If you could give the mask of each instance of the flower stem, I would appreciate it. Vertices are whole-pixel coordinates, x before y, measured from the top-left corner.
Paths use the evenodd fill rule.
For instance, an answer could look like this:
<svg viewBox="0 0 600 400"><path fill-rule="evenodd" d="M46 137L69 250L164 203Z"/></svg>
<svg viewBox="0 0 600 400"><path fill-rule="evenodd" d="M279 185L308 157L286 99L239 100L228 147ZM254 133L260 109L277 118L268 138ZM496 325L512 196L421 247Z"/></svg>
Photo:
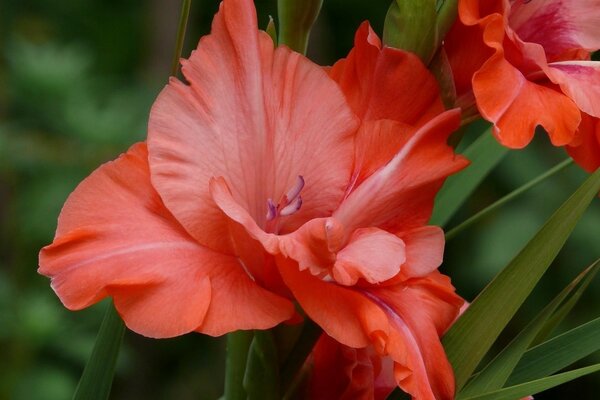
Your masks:
<svg viewBox="0 0 600 400"><path fill-rule="evenodd" d="M225 389L224 400L246 400L246 393L243 384L248 353L249 348L253 338L253 331L237 331L227 334Z"/></svg>
<svg viewBox="0 0 600 400"><path fill-rule="evenodd" d="M301 369L311 351L322 333L322 329L315 323L311 320L307 318L303 328L297 341L284 363L283 363L281 371L281 383L282 393L285 394L292 388L295 381L298 376Z"/></svg>
<svg viewBox="0 0 600 400"><path fill-rule="evenodd" d="M171 72L170 76L176 76L183 47L187 25L187 23L189 16L191 4L191 0L183 0L182 5L178 27L175 49L171 68Z"/></svg>
<svg viewBox="0 0 600 400"><path fill-rule="evenodd" d="M317 18L322 6L323 0L278 0L279 38L279 44L283 44L302 54L306 53L311 29Z"/></svg>

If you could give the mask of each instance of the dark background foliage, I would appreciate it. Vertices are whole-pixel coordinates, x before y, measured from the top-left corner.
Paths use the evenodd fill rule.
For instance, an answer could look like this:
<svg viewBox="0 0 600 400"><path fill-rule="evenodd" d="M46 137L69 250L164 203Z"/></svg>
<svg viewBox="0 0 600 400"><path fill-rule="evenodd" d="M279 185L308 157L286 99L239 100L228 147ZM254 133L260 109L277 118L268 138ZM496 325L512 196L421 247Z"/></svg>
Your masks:
<svg viewBox="0 0 600 400"><path fill-rule="evenodd" d="M174 45L180 2L165 0L3 0L0 7L0 399L56 400L70 398L93 343L107 302L76 313L65 310L50 288L48 280L36 273L38 249L51 241L60 207L71 190L99 164L114 158L135 142L144 138L149 107L167 79ZM119 361L112 399L216 399L222 392L224 340L195 334L169 340L151 340L127 331ZM448 243L444 271L452 276L459 292L469 300L501 269L553 211L584 178L585 174L572 167L484 220ZM354 31L363 20L369 19L380 34L389 0L326 0L310 44L309 57L325 66L344 56L351 47ZM600 203L596 200L514 326L521 326L555 293L598 255L598 232L600 225ZM562 151L550 148L541 134L532 147L509 155L451 223L456 223L565 158ZM210 21L217 8L217 0L197 0L193 2L184 55L194 48L200 36L208 32ZM597 374L543 394L535 398L593 398L600 388ZM562 329L599 316L600 283L598 279ZM268 15L276 15L276 0L256 0L261 26L266 26ZM587 360L600 362L598 355Z"/></svg>

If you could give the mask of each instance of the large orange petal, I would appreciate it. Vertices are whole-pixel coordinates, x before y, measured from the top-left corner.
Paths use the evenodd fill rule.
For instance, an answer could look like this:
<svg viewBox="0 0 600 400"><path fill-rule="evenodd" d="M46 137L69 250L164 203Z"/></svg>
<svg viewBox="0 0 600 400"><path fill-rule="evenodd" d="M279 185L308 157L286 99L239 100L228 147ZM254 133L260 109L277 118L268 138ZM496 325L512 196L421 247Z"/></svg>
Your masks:
<svg viewBox="0 0 600 400"><path fill-rule="evenodd" d="M370 176L350 193L332 216L351 232L353 228L375 226L395 231L409 230L426 224L431 214L434 198L445 178L466 166L467 162L464 158L455 155L453 150L446 142L449 135L458 127L460 120L460 110L452 110L439 115L421 128L401 147L396 155L384 166Z"/></svg>
<svg viewBox="0 0 600 400"><path fill-rule="evenodd" d="M355 113L365 120L389 119L419 127L444 110L440 97L437 81L415 54L388 47L381 47L381 42L368 23L364 22L356 32L354 47L346 59L338 62L330 69L330 75L341 87Z"/></svg>
<svg viewBox="0 0 600 400"><path fill-rule="evenodd" d="M145 144L138 144L114 162L103 165L78 186L68 199L61 213L54 243L41 250L39 272L51 278L53 287L66 307L73 309L85 308L107 296L112 296L117 309L130 329L147 336L156 337L171 337L195 330L211 334L222 334L232 330L268 328L290 317L294 310L290 302L259 287L245 273L237 258L217 253L200 245L192 239L165 207L151 184ZM215 320L214 314L219 315L220 320Z"/></svg>
<svg viewBox="0 0 600 400"><path fill-rule="evenodd" d="M172 79L155 102L150 116L148 137L152 182L171 211L194 238L213 249L232 253L231 247L224 238L228 231L226 219L212 201L209 192L210 177L224 176L231 186L233 197L257 222L259 226L264 227L268 199L278 200L292 186L299 175L304 177L306 185L302 193L303 205L299 212L287 218L282 230L292 230L310 218L328 215L342 199L352 168L353 135L358 123L338 87L323 70L301 55L282 47L274 50L272 41L266 33L258 31L255 11L252 0L225 0L213 22L211 34L202 38L197 49L187 61L182 61L182 71L190 85Z"/></svg>
<svg viewBox="0 0 600 400"><path fill-rule="evenodd" d="M486 119L494 123L494 133L501 144L511 148L524 148L532 139L536 128L539 124L548 132L550 139L555 146L561 146L570 142L580 122L580 112L573 101L560 92L527 80L519 70L514 67L504 58L502 49L498 48L497 53L486 62L473 78L473 89L481 115Z"/></svg>

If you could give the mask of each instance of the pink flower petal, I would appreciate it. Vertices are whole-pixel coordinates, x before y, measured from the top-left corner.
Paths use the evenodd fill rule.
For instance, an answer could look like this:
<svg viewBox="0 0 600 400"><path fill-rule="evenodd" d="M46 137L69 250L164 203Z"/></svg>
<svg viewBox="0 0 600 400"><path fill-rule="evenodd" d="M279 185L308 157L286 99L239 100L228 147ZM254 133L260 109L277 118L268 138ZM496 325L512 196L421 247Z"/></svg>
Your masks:
<svg viewBox="0 0 600 400"><path fill-rule="evenodd" d="M570 53L574 50L583 49L592 52L600 48L600 0L558 0L526 1L519 0L512 2L509 18L509 25L519 36L522 40L542 45L550 61L557 60L566 53Z"/></svg>
<svg viewBox="0 0 600 400"><path fill-rule="evenodd" d="M227 219L213 202L209 190L209 180L213 177L223 176L229 184L233 197L263 229L266 221L268 199L278 199L294 186L298 176L303 176L307 183L302 192L303 207L280 226L281 231L293 230L310 218L327 215L339 202L343 196L352 167L353 136L358 124L338 87L322 69L304 57L282 46L274 51L272 41L266 33L258 31L254 6L251 0L231 0L223 2L213 22L211 34L202 38L197 49L187 61L183 60L183 73L190 84L186 85L174 79L160 94L151 111L148 138L152 181L169 209L193 237L206 246L222 252L233 253L229 240L222 240L228 235Z"/></svg>
<svg viewBox="0 0 600 400"><path fill-rule="evenodd" d="M335 280L343 285L350 286L356 284L360 277L370 283L379 283L392 278L400 272L400 268L406 259L405 244L401 239L394 235L377 228L362 228L354 231L347 245L338 252L332 272Z"/></svg>
<svg viewBox="0 0 600 400"><path fill-rule="evenodd" d="M600 117L600 62L584 61L571 61L567 62L558 62L549 64L548 74L550 79L559 85L564 93L577 104L578 108L584 112L595 117Z"/></svg>

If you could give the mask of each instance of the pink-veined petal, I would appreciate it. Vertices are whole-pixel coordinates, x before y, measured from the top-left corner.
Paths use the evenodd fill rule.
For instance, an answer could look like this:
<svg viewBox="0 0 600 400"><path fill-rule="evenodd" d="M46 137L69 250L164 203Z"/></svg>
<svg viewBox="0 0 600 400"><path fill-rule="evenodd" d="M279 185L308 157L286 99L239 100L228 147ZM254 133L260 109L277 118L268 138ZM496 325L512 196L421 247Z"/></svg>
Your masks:
<svg viewBox="0 0 600 400"><path fill-rule="evenodd" d="M306 271L300 272L293 261L278 257L278 264L284 280L307 315L323 328L326 333L342 344L354 348L362 348L372 345L380 356L389 355L395 363L395 374L398 384L417 399L448 400L453 399L454 389L453 374L439 340L440 335L452 322L458 314L462 301L455 293L448 280L435 272L424 278L415 278L402 284L378 289L373 287L360 289L340 286L313 276Z"/></svg>
<svg viewBox="0 0 600 400"><path fill-rule="evenodd" d="M51 278L53 288L67 308L82 309L108 296L112 296L117 309L130 329L147 336L156 337L172 337L196 330L212 334L222 334L232 330L269 328L293 315L293 307L290 302L259 287L245 273L237 258L217 253L200 245L192 239L165 207L151 184L145 144L137 144L117 160L103 165L78 186L68 199L61 213L54 243L41 250L39 272ZM226 287L236 288L237 293L230 293L234 301L239 303L235 309L228 305ZM221 314L221 321L208 320L208 315Z"/></svg>
<svg viewBox="0 0 600 400"><path fill-rule="evenodd" d="M392 333L388 347L392 357L396 362L396 377L401 387L416 399L454 399L454 376L440 341L441 336L456 318L463 303L462 299L456 295L449 279L436 271L422 278L417 278L404 285L396 287L374 288L368 290L370 296L387 311L393 326ZM404 357L404 364L396 361Z"/></svg>
<svg viewBox="0 0 600 400"><path fill-rule="evenodd" d="M555 60L565 54L580 49L592 52L600 48L600 0L558 0L526 1L519 0L512 2L509 18L509 25L519 36L522 40L542 45L550 61Z"/></svg>
<svg viewBox="0 0 600 400"><path fill-rule="evenodd" d="M352 165L353 137L357 122L338 87L323 70L304 57L282 46L274 51L272 41L266 33L258 31L254 6L251 0L225 0L213 22L211 34L202 38L197 49L187 61L182 61L182 71L190 85L172 79L155 102L150 115L148 140L152 181L169 209L195 239L211 248L226 252L233 252L228 240L222 240L227 234L227 219L210 199L209 179L221 176L227 179L234 198L263 229L269 200L278 199L293 186L299 175L307 181L302 193L303 205L299 212L286 218L282 231L293 230L308 219L328 215L343 197Z"/></svg>
<svg viewBox="0 0 600 400"><path fill-rule="evenodd" d="M600 117L600 62L584 61L570 61L568 62L558 62L549 64L548 74L551 80L560 85L562 91L574 101L580 110L595 117Z"/></svg>

